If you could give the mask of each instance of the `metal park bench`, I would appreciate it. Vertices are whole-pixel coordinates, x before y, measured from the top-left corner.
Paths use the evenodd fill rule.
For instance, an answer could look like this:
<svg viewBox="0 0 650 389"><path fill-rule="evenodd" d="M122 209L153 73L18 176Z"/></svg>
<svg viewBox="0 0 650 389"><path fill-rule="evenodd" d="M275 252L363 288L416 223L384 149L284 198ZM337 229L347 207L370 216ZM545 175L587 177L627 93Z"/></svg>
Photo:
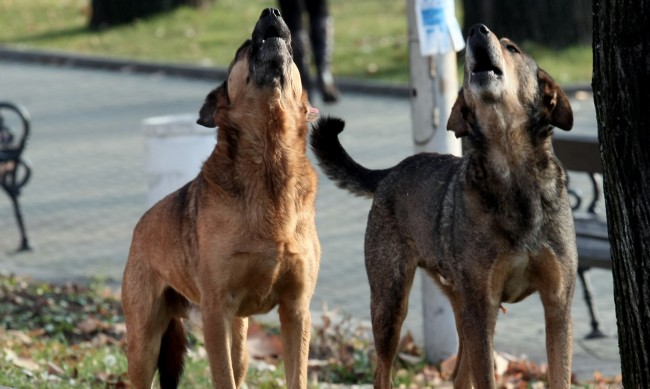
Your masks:
<svg viewBox="0 0 650 389"><path fill-rule="evenodd" d="M578 274L584 290L584 297L590 313L592 331L585 337L588 339L605 337L605 335L599 328L598 314L592 298L593 291L588 274L588 270L594 267L612 270L612 263L606 218L604 214L598 212L598 205L601 199L602 190L594 174L602 174L602 168L598 140L596 136L571 134L559 134L555 133L553 141L554 151L566 169L570 171L586 173L592 182L592 195L590 203L586 207L586 212L577 212L583 205L583 195L569 185L569 194L573 201L574 218L579 261Z"/></svg>
<svg viewBox="0 0 650 389"><path fill-rule="evenodd" d="M20 105L7 102L0 102L0 185L10 198L13 206L16 219L21 237L21 242L16 252L27 251L31 249L28 240L18 199L22 187L27 184L31 175L31 169L28 163L21 157L25 148L30 129L30 120L28 111ZM13 131L8 126L11 124L17 124L23 128Z"/></svg>

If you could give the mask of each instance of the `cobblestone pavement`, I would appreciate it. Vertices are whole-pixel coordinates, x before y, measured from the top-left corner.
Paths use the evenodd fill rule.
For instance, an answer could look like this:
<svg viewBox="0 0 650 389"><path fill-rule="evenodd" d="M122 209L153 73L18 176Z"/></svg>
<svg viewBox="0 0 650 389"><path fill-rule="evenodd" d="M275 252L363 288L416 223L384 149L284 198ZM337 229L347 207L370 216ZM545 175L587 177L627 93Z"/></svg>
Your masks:
<svg viewBox="0 0 650 389"><path fill-rule="evenodd" d="M0 99L23 103L32 115L32 135L24 155L33 165L33 176L20 198L33 252L14 255L6 254L18 246L18 235L10 204L4 195L0 195L0 270L55 281L82 280L98 276L119 284L133 227L146 208L147 182L141 124L143 119L156 116L199 112L204 96L218 83L163 76L89 70L0 61ZM349 195L321 176L317 204L317 224L323 250L320 274L312 306L315 313L327 309L348 313L362 321L369 319L369 292L363 258L363 235L370 201ZM369 168L389 167L412 153L408 99L374 95L347 93L339 105L319 106L321 113L342 116L348 124L341 138L351 154ZM591 274L603 327L612 336L598 340L583 340L589 329L589 319L579 286L574 299L574 372L585 379L596 370L610 375L620 372L611 273L592 269ZM495 342L498 350L545 361L544 324L541 304L535 295L523 302L507 306L508 311L498 319ZM418 275L412 291L405 328L422 340L421 280ZM596 132L596 122L593 101L589 98L572 102L576 115L576 132ZM584 185L578 176L573 182Z"/></svg>

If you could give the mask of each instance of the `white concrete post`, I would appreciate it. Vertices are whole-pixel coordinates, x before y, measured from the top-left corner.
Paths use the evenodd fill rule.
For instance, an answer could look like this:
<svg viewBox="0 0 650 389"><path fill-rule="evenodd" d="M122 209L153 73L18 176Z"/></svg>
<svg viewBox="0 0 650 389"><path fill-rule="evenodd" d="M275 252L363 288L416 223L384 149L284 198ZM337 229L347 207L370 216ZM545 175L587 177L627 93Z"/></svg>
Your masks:
<svg viewBox="0 0 650 389"><path fill-rule="evenodd" d="M455 138L453 133L446 130L446 125L454 102L458 92L458 88L455 50L424 57L421 52L416 13L418 9L416 2L422 0L407 0L407 8L409 33L411 103L411 114L415 152L431 152L446 153L461 155L461 142ZM422 291L425 353L427 360L432 363L437 363L457 353L458 340L452 308L447 298L424 272L420 270L422 281ZM432 1L438 5L446 1ZM429 0L429 5L433 2Z"/></svg>
<svg viewBox="0 0 650 389"><path fill-rule="evenodd" d="M166 195L178 189L197 176L203 163L211 153L216 143L216 129L203 127L195 123L197 114L179 115L154 117L143 120L142 129L145 138L146 170L148 182L148 206L152 206Z"/></svg>

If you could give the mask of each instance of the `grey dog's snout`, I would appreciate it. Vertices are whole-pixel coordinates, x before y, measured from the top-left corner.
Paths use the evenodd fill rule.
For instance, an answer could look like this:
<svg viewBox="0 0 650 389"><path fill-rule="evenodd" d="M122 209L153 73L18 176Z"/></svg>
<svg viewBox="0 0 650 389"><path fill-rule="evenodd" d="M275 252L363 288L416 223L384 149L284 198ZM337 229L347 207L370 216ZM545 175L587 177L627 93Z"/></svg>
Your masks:
<svg viewBox="0 0 650 389"><path fill-rule="evenodd" d="M467 41L469 47L474 48L480 46L484 46L494 38L492 33L488 27L482 24L477 24L470 28Z"/></svg>
<svg viewBox="0 0 650 389"><path fill-rule="evenodd" d="M478 38L479 36L483 36L487 37L490 33L490 31L488 27L482 24L477 24L472 27L471 28L469 32L469 37L471 38L475 36L475 34Z"/></svg>

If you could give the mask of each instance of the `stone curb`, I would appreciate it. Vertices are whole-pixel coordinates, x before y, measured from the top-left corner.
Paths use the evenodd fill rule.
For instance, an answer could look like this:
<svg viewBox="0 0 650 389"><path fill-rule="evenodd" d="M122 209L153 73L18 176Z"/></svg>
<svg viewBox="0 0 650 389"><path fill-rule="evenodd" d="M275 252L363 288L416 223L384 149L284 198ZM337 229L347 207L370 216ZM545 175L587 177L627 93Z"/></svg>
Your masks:
<svg viewBox="0 0 650 389"><path fill-rule="evenodd" d="M212 80L224 79L228 73L226 68L184 64L177 64L154 62L71 53L50 50L18 48L0 45L0 61L24 62L60 66L146 74L161 74L169 76L195 79ZM336 84L342 92L352 92L361 94L378 95L400 98L408 98L410 88L404 84L362 80L342 77L337 77ZM587 84L577 84L562 87L567 93L572 94L581 91L591 92L591 86Z"/></svg>

